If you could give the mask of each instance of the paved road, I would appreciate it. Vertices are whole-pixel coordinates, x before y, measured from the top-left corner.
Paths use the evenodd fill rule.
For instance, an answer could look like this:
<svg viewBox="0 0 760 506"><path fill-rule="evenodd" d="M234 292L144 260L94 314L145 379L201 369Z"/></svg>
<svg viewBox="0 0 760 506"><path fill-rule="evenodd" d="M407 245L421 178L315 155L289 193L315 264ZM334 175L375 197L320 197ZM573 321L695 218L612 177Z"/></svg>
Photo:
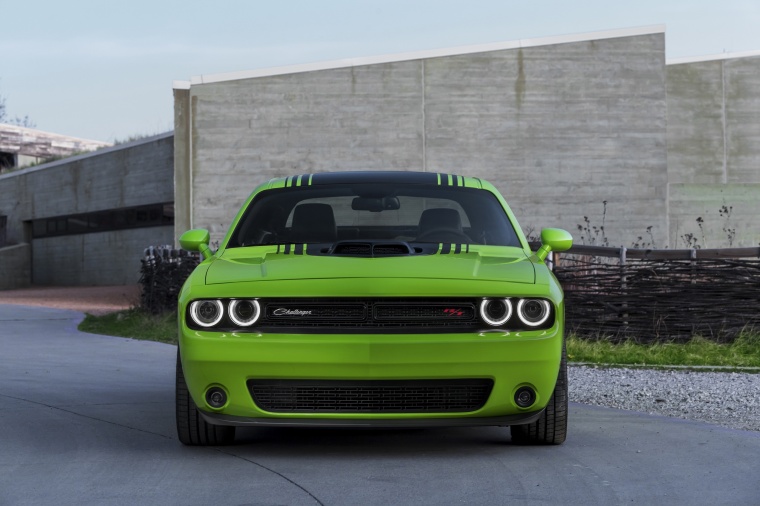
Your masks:
<svg viewBox="0 0 760 506"><path fill-rule="evenodd" d="M496 428L407 430L248 429L239 432L239 445L225 448L187 448L178 443L174 435L173 394L175 348L167 345L79 333L75 328L82 315L73 311L0 305L0 505L94 504L140 504L335 505L562 504L700 504L760 505L760 434L719 428L709 425L610 409L571 405L570 437L561 447L512 447L507 430Z"/></svg>

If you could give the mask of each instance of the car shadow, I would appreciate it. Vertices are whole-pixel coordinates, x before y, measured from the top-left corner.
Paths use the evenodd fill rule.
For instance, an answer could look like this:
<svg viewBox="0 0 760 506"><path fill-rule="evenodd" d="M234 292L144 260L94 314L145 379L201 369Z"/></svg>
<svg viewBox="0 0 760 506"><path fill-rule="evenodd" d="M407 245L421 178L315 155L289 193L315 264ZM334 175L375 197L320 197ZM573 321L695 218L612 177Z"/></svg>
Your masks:
<svg viewBox="0 0 760 506"><path fill-rule="evenodd" d="M410 428L295 428L269 427L251 428L247 427L238 429L235 445L225 449L236 449L244 452L251 451L260 456L290 456L322 454L355 456L358 452L368 457L391 455L398 457L418 455L422 452L428 454L442 453L451 454L482 453L484 448L495 448L507 446L519 447L512 444L509 429L505 427Z"/></svg>

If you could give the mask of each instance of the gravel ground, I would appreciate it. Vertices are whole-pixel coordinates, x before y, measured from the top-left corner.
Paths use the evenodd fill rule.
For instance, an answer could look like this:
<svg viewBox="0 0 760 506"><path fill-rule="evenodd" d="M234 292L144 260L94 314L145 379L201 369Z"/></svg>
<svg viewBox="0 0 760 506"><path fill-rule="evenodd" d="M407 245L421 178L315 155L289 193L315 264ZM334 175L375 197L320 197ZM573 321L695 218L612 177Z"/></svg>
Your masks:
<svg viewBox="0 0 760 506"><path fill-rule="evenodd" d="M569 399L574 402L636 411L705 422L735 429L760 431L760 374L751 374L732 372L706 372L683 370L662 370L596 367L571 365L569 369Z"/></svg>

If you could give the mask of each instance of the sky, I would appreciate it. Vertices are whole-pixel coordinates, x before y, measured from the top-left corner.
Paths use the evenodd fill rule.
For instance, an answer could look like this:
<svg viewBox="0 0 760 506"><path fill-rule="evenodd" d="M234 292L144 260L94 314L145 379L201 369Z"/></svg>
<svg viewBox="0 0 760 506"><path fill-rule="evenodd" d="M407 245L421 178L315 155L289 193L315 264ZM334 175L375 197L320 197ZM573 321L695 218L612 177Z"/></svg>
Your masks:
<svg viewBox="0 0 760 506"><path fill-rule="evenodd" d="M173 81L186 81L195 76L362 57L383 55L646 26L666 25L666 55L667 59L760 50L760 0L662 0L614 1L520 0L353 0L217 0L213 2L162 0L118 2L73 0L68 1L0 0L0 97L4 98L9 117L29 116L38 129L70 136L111 142L173 130Z"/></svg>

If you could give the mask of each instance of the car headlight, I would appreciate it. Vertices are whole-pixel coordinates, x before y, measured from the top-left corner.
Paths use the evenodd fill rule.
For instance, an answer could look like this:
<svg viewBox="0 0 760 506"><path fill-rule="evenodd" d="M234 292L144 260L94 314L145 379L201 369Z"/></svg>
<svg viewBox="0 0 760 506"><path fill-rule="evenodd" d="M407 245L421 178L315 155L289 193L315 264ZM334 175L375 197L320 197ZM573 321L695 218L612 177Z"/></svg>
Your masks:
<svg viewBox="0 0 760 506"><path fill-rule="evenodd" d="M511 318L512 312L512 304L508 298L502 299L485 299L481 302L480 309L481 318L490 325L495 326L500 326L507 322Z"/></svg>
<svg viewBox="0 0 760 506"><path fill-rule="evenodd" d="M235 325L246 327L252 325L258 320L261 313L258 301L254 299L235 299L230 301L229 306L229 317Z"/></svg>
<svg viewBox="0 0 760 506"><path fill-rule="evenodd" d="M222 320L224 313L224 308L222 302L219 300L199 300L191 303L190 308L190 315L194 323L202 327L211 327L218 324Z"/></svg>
<svg viewBox="0 0 760 506"><path fill-rule="evenodd" d="M491 327L497 327L507 330L534 330L547 329L554 325L554 311L552 303L548 300L540 298L485 298L481 300L479 308L480 320Z"/></svg>
<svg viewBox="0 0 760 506"><path fill-rule="evenodd" d="M549 301L541 299L521 299L517 305L517 314L521 322L530 327L538 327L547 321L551 313Z"/></svg>

